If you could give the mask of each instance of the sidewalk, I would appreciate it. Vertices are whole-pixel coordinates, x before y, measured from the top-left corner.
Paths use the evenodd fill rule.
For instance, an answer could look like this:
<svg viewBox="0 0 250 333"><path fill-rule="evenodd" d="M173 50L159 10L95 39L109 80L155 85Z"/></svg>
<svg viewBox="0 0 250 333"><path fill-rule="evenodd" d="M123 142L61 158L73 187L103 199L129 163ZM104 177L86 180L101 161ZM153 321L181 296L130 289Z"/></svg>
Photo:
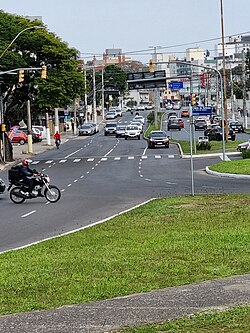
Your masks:
<svg viewBox="0 0 250 333"><path fill-rule="evenodd" d="M41 142L33 143L32 146L33 153L28 153L28 145L27 143L23 145L17 144L12 144L13 148L13 155L14 161L12 162L7 162L4 164L0 164L0 171L6 169L10 166L14 165L18 163L24 158L28 158L32 159L32 157L45 151L51 149L56 149L53 137L51 137L51 145L47 145L46 139L42 140ZM70 133L64 134L66 133L62 133L61 136L61 144L62 144L70 139L72 139L77 138L77 135L74 135Z"/></svg>
<svg viewBox="0 0 250 333"><path fill-rule="evenodd" d="M0 332L9 333L93 333L115 332L125 326L136 326L165 321L178 318L187 315L192 315L199 312L220 310L224 310L230 307L250 304L250 274L208 281L195 284L169 288L106 300L75 305L64 306L56 309L2 316L0 318Z"/></svg>

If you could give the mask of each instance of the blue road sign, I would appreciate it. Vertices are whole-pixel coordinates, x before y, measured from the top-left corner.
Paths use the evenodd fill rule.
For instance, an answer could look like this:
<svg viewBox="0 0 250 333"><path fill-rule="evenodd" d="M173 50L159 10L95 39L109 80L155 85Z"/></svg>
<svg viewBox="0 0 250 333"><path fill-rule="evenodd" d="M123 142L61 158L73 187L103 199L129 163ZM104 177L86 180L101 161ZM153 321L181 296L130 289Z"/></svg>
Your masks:
<svg viewBox="0 0 250 333"><path fill-rule="evenodd" d="M174 90L184 89L183 88L183 82L179 82L177 81L175 82L170 82L169 85L169 89Z"/></svg>
<svg viewBox="0 0 250 333"><path fill-rule="evenodd" d="M192 111L192 115L195 116L205 116L212 115L212 107L193 107Z"/></svg>

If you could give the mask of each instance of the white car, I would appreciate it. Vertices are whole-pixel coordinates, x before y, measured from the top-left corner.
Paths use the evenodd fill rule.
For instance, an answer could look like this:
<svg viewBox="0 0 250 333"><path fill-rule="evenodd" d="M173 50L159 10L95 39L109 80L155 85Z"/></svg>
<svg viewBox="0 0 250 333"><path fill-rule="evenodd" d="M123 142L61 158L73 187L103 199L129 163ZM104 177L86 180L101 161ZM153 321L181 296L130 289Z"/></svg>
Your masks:
<svg viewBox="0 0 250 333"><path fill-rule="evenodd" d="M139 115L136 115L133 121L140 121L144 126L145 121L144 117Z"/></svg>
<svg viewBox="0 0 250 333"><path fill-rule="evenodd" d="M143 105L138 105L137 108L138 111L144 111L145 110L145 106Z"/></svg>
<svg viewBox="0 0 250 333"><path fill-rule="evenodd" d="M237 150L241 152L242 152L243 149L248 149L246 150L250 149L250 138L249 140L238 145Z"/></svg>
<svg viewBox="0 0 250 333"><path fill-rule="evenodd" d="M138 138L136 139L140 140L140 130L138 126L134 125L128 125L126 128L124 136L126 141L129 138Z"/></svg>
<svg viewBox="0 0 250 333"><path fill-rule="evenodd" d="M46 139L47 138L46 133L46 127L44 126L37 125L33 125L32 128L33 129L35 130L36 129L40 131L41 133L41 137L42 139Z"/></svg>
<svg viewBox="0 0 250 333"><path fill-rule="evenodd" d="M107 119L113 119L117 118L117 115L116 111L109 111L108 113L107 111L106 118Z"/></svg>
<svg viewBox="0 0 250 333"><path fill-rule="evenodd" d="M143 124L139 121L134 121L134 120L129 124L132 125L138 126L139 130L140 128L140 133L144 132L143 131Z"/></svg>

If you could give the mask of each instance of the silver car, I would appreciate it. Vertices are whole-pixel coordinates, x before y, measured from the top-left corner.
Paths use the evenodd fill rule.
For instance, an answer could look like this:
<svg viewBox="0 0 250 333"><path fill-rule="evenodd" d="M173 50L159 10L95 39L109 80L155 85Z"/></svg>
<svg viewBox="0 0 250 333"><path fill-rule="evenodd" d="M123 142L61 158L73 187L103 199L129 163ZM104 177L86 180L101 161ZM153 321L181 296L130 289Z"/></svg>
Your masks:
<svg viewBox="0 0 250 333"><path fill-rule="evenodd" d="M93 135L95 132L95 130L93 126L91 125L93 124L86 123L88 124L84 124L79 127L79 136L88 135Z"/></svg>

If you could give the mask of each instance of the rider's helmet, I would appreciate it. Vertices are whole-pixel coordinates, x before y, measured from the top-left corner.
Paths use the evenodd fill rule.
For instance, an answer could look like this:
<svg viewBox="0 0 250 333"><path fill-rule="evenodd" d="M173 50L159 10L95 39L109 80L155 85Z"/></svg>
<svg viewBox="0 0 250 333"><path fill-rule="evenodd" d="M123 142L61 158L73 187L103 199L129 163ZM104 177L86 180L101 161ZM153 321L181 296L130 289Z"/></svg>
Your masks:
<svg viewBox="0 0 250 333"><path fill-rule="evenodd" d="M22 165L28 167L29 167L29 166L31 162L31 160L29 159L23 159L22 161Z"/></svg>

